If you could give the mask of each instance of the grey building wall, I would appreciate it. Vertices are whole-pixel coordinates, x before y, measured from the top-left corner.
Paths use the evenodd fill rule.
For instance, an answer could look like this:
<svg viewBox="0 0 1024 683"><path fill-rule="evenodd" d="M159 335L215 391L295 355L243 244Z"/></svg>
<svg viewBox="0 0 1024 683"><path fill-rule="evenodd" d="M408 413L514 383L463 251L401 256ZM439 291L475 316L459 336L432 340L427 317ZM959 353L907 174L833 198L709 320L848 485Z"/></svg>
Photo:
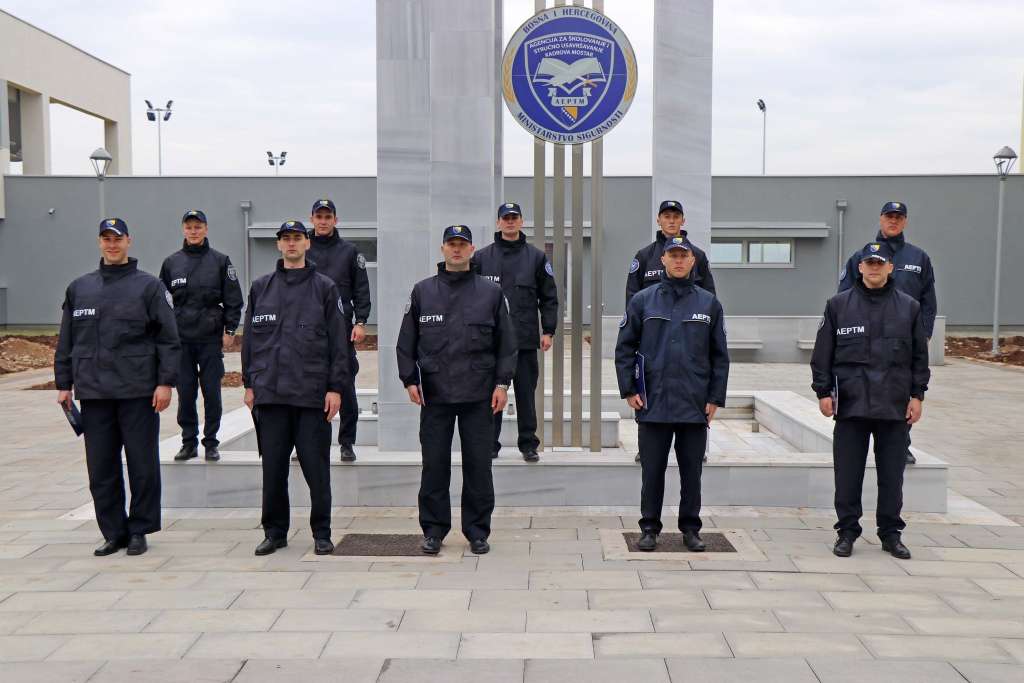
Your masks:
<svg viewBox="0 0 1024 683"><path fill-rule="evenodd" d="M875 237L879 206L889 198L907 202L911 213L906 235L930 253L937 271L940 309L951 325L991 325L997 182L994 176L803 177L754 177L715 177L713 189L713 220L717 223L748 221L808 221L830 225L829 237L796 240L794 268L714 268L726 312L733 315L817 315L834 289L837 275L836 199L847 199L844 255ZM133 253L146 271L157 272L164 257L181 246L180 217L187 208L203 208L210 218L212 246L228 254L244 274L244 228L240 201L252 201L251 222L267 224L307 216L313 200L326 194L337 201L342 222L376 223L376 179L371 177L113 177L105 181L108 212L123 217L133 229ZM57 322L64 289L71 279L95 267L99 257L95 240L98 211L97 181L86 177L7 176L7 218L0 221L0 324L52 324ZM607 314L620 314L623 308L624 279L635 250L649 242L653 220L650 177L608 177L606 181L605 260L601 267ZM1024 175L1008 178L1003 248L1002 323L1024 325L1024 270L1017 265L1024 259ZM532 215L530 178L514 177L505 179L505 199L520 201L527 217ZM277 257L272 239L259 239L253 245L254 275L265 273ZM584 213L589 214L589 186L584 184ZM589 266L583 282L590 282Z"/></svg>

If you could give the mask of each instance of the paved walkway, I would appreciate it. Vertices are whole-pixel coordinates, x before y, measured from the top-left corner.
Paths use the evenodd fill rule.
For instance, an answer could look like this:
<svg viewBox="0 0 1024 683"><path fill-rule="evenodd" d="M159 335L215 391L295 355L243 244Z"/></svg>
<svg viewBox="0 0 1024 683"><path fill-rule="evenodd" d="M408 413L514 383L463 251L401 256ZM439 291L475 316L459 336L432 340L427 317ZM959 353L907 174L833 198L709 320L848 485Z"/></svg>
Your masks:
<svg viewBox="0 0 1024 683"><path fill-rule="evenodd" d="M312 544L298 510L289 547L266 559L251 555L260 537L258 510L167 511L162 532L151 537L151 551L140 558L90 556L100 540L94 522L82 516L89 502L81 444L70 434L50 392L22 392L19 387L46 379L46 372L0 378L0 628L0 681L252 681L294 679L304 674L348 681L740 681L1024 681L1024 527L911 523L905 538L916 559L901 563L880 552L876 539L864 537L849 560L830 555L832 518L809 510L715 508L707 526L744 530L768 561L606 561L598 530L635 527L635 509L498 509L491 554L441 563L315 561L308 556ZM955 360L936 371L914 443L951 462L951 488L1019 523L1024 523L1024 460L1021 450L1024 373ZM731 388L790 389L808 395L808 369L798 365L735 365ZM334 529L416 531L414 509L338 508ZM163 420L163 436L174 434L173 405ZM229 390L226 406L239 404L240 390ZM448 546L465 547L453 534Z"/></svg>

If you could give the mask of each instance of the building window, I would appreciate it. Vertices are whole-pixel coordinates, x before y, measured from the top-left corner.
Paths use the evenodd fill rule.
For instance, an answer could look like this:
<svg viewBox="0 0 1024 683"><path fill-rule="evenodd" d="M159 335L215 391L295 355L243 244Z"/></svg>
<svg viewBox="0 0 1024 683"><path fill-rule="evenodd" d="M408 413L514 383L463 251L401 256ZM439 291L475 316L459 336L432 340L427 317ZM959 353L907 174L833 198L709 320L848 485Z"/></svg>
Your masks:
<svg viewBox="0 0 1024 683"><path fill-rule="evenodd" d="M376 264L377 260L377 238L355 238L347 240L356 246L358 250L364 257L367 263Z"/></svg>
<svg viewBox="0 0 1024 683"><path fill-rule="evenodd" d="M718 238L712 240L709 258L712 264L718 265L753 266L788 266L793 264L793 239L773 239L769 240L761 239Z"/></svg>

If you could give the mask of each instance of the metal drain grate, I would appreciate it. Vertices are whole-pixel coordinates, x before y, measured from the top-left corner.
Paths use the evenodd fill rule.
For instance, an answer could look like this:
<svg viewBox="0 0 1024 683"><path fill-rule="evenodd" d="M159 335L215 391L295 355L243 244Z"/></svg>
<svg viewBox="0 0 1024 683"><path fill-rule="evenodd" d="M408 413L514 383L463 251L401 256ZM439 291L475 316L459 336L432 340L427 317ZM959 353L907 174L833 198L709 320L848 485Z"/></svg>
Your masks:
<svg viewBox="0 0 1024 683"><path fill-rule="evenodd" d="M702 531L700 535L706 546L706 552L713 552L736 553L736 549L723 533L711 531ZM676 532L663 533L658 535L658 543L654 553L665 552L679 553L689 552L683 542L683 534ZM622 532L629 552L643 552L636 547L641 535L639 532Z"/></svg>
<svg viewBox="0 0 1024 683"><path fill-rule="evenodd" d="M332 554L338 556L396 557L409 556L422 557L421 545L423 537L417 534L380 534L346 533L337 543Z"/></svg>

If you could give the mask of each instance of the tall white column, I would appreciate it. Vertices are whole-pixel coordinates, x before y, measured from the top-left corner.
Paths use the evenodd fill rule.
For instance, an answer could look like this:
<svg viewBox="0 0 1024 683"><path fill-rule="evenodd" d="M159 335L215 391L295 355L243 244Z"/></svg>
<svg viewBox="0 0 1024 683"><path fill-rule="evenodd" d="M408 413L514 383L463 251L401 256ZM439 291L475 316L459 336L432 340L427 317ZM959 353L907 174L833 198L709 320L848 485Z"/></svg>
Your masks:
<svg viewBox="0 0 1024 683"><path fill-rule="evenodd" d="M712 94L713 0L654 0L654 67L653 176L652 217L662 199L677 199L683 203L686 215L686 228L692 241L704 249L709 249L711 217L711 118Z"/></svg>
<svg viewBox="0 0 1024 683"><path fill-rule="evenodd" d="M418 450L418 408L410 403L398 377L395 348L403 311L414 282L433 274L440 257L440 235L445 224L462 223L472 227L477 245L490 238L500 186L500 100L496 70L500 59L501 3L475 0L377 0L378 276L379 392L379 443L381 450Z"/></svg>
<svg viewBox="0 0 1024 683"><path fill-rule="evenodd" d="M21 142L24 175L49 175L51 171L50 104L49 96L45 93L33 93L24 90L20 92Z"/></svg>

